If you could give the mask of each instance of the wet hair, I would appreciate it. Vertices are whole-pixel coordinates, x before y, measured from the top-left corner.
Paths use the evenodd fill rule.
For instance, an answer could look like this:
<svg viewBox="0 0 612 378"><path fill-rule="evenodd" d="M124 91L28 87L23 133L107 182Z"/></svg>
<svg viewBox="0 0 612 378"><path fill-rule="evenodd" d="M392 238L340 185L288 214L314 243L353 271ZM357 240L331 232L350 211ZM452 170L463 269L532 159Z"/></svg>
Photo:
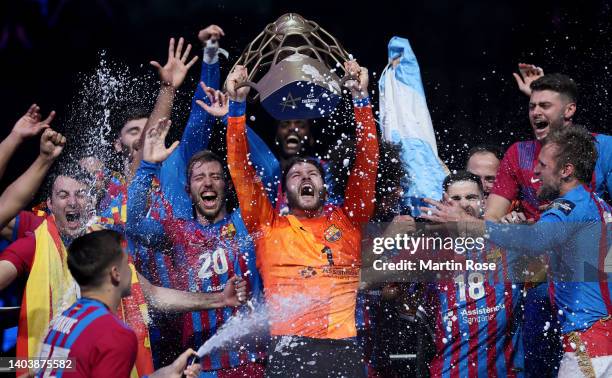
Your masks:
<svg viewBox="0 0 612 378"><path fill-rule="evenodd" d="M289 160L282 174L282 190L285 191L286 189L286 185L287 175L291 168L295 165L299 163L307 163L312 165L316 167L319 172L324 183L325 183L325 171L321 162L317 159L313 157L301 156L295 156Z"/></svg>
<svg viewBox="0 0 612 378"><path fill-rule="evenodd" d="M53 170L51 174L48 176L47 181L45 188L49 198L51 197L52 192L55 181L60 177L67 177L73 179L86 185L88 189L92 187L95 181L94 177L87 171L78 164L73 162L63 162L56 165Z"/></svg>
<svg viewBox="0 0 612 378"><path fill-rule="evenodd" d="M192 168L196 163L217 162L221 165L225 181L228 176L226 170L226 166L224 161L218 155L213 152L209 150L201 150L193 155L190 159L187 166L187 184L189 184L191 180Z"/></svg>
<svg viewBox="0 0 612 378"><path fill-rule="evenodd" d="M573 126L552 130L543 141L543 146L553 144L557 147L556 168L559 169L566 164L572 164L575 168L574 177L583 183L590 183L598 156L598 152L595 145L596 141L593 135L587 131L584 127L577 125Z"/></svg>
<svg viewBox="0 0 612 378"><path fill-rule="evenodd" d="M484 189L482 185L481 181L479 177L467 171L461 170L451 174L446 177L443 182L443 188L444 192L447 192L449 187L453 184L459 182L472 182L477 184L479 190L483 195Z"/></svg>
<svg viewBox="0 0 612 378"><path fill-rule="evenodd" d="M530 87L532 91L539 91L548 90L556 92L566 97L571 102L577 102L578 96L578 89L576 83L568 76L563 74L555 73L545 75L531 83Z"/></svg>
<svg viewBox="0 0 612 378"><path fill-rule="evenodd" d="M126 106L121 109L119 109L113 117L112 125L114 137L119 137L123 128L127 122L131 121L145 118L149 118L151 111L148 109L141 106Z"/></svg>
<svg viewBox="0 0 612 378"><path fill-rule="evenodd" d="M501 147L496 145L490 144L480 144L473 147L469 150L468 155L468 160L474 155L478 153L490 153L494 155L498 160L502 160L504 153Z"/></svg>
<svg viewBox="0 0 612 378"><path fill-rule="evenodd" d="M378 139L379 157L377 173L375 198L377 204L382 202L382 198L389 195L394 190L400 186L407 173L401 161L401 157L402 145ZM329 170L334 181L333 185L335 194L344 193L345 191L350 171L354 163L355 155L355 140L343 140L341 144L334 147L330 153Z"/></svg>
<svg viewBox="0 0 612 378"><path fill-rule="evenodd" d="M92 232L79 237L72 241L68 249L67 262L69 270L76 281L81 287L96 287L101 285L109 267L120 262L123 257L123 253L122 243L124 239L119 232L111 230L101 230Z"/></svg>

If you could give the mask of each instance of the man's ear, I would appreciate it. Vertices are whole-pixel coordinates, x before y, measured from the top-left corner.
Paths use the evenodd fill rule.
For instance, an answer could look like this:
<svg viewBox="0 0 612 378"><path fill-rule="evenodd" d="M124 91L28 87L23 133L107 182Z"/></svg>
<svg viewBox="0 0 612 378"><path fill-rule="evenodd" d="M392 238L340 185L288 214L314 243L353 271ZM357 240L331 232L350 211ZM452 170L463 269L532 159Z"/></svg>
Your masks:
<svg viewBox="0 0 612 378"><path fill-rule="evenodd" d="M121 280L121 274L118 266L116 265L112 265L109 273L110 275L112 284L116 286L117 286L120 284Z"/></svg>
<svg viewBox="0 0 612 378"><path fill-rule="evenodd" d="M48 197L46 203L48 209L52 212L52 202L51 197Z"/></svg>
<svg viewBox="0 0 612 378"><path fill-rule="evenodd" d="M566 163L561 170L560 173L563 180L567 180L575 175L575 167L574 165L570 163Z"/></svg>
<svg viewBox="0 0 612 378"><path fill-rule="evenodd" d="M113 144L116 152L119 153L123 152L122 151L122 146L120 137L117 137L114 142Z"/></svg>
<svg viewBox="0 0 612 378"><path fill-rule="evenodd" d="M567 105L565 110L564 113L564 119L566 120L570 120L574 115L576 111L576 104L572 102Z"/></svg>

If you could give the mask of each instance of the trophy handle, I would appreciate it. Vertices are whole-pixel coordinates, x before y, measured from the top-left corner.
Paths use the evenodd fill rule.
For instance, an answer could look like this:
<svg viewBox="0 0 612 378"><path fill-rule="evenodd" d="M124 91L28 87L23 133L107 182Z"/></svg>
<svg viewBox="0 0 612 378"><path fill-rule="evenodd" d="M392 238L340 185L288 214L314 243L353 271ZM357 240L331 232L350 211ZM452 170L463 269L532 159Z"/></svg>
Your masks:
<svg viewBox="0 0 612 378"><path fill-rule="evenodd" d="M260 92L259 88L256 83L255 83L251 81L246 81L236 86L236 90L247 86L253 89L259 93Z"/></svg>

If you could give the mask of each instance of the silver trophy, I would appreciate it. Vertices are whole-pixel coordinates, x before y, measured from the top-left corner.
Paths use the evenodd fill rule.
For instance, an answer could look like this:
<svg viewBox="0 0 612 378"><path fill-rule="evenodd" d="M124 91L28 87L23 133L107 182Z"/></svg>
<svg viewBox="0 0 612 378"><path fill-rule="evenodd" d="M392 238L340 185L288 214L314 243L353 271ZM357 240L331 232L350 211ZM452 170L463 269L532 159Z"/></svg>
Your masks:
<svg viewBox="0 0 612 378"><path fill-rule="evenodd" d="M341 86L347 79L355 79L345 74L343 63L351 58L336 39L314 22L307 20L295 13L288 13L277 19L274 23L268 24L265 28L247 47L234 65L243 65L248 69L249 75L246 82L240 85L252 87L257 93L254 98L258 98L265 109L275 118L279 120L317 118L329 115L336 107L341 99ZM339 69L342 73L343 79L337 74Z"/></svg>

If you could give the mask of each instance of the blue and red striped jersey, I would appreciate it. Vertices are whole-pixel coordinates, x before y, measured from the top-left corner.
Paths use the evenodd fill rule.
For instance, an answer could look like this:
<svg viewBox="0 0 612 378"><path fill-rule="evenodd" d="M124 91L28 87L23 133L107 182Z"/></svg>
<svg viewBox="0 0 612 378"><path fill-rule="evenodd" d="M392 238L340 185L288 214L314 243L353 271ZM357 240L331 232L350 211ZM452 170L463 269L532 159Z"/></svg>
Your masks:
<svg viewBox="0 0 612 378"><path fill-rule="evenodd" d="M480 251L474 250L467 252L465 258L496 263L498 269L490 271L459 271L449 280L429 284L427 291L428 309L435 319L435 332L436 355L431 363L430 372L433 377L453 378L466 377L513 377L522 376L524 355L521 340L522 310L521 312L522 285L511 283L508 263L504 250L491 246Z"/></svg>
<svg viewBox="0 0 612 378"><path fill-rule="evenodd" d="M127 377L133 369L137 353L137 339L136 334L107 308L105 304L96 300L87 298L80 298L69 308L51 321L49 331L45 338L41 348L40 358L73 359L71 366L64 365L70 369L53 369L47 368L37 372L37 377L52 376L69 378L74 377L99 377L106 376Z"/></svg>
<svg viewBox="0 0 612 378"><path fill-rule="evenodd" d="M262 283L255 264L254 244L244 224L239 210L235 210L220 221L213 224L203 225L191 218L185 219L174 217L171 205L162 198L164 205L164 213L161 219L146 216L147 210L147 191L159 165L143 161L129 187L128 223L127 227L128 233L145 245L153 246L165 239L173 246L166 256L170 257L173 273L170 278L171 287L182 290L197 292L218 292L224 289L226 282L235 274L247 280L248 288L256 300L262 293ZM231 308L222 308L184 314L183 320L183 346L197 349L221 327L238 310ZM200 361L204 370L215 370L235 367L263 356L263 346L249 343L242 348L229 348L220 352L215 352Z"/></svg>

